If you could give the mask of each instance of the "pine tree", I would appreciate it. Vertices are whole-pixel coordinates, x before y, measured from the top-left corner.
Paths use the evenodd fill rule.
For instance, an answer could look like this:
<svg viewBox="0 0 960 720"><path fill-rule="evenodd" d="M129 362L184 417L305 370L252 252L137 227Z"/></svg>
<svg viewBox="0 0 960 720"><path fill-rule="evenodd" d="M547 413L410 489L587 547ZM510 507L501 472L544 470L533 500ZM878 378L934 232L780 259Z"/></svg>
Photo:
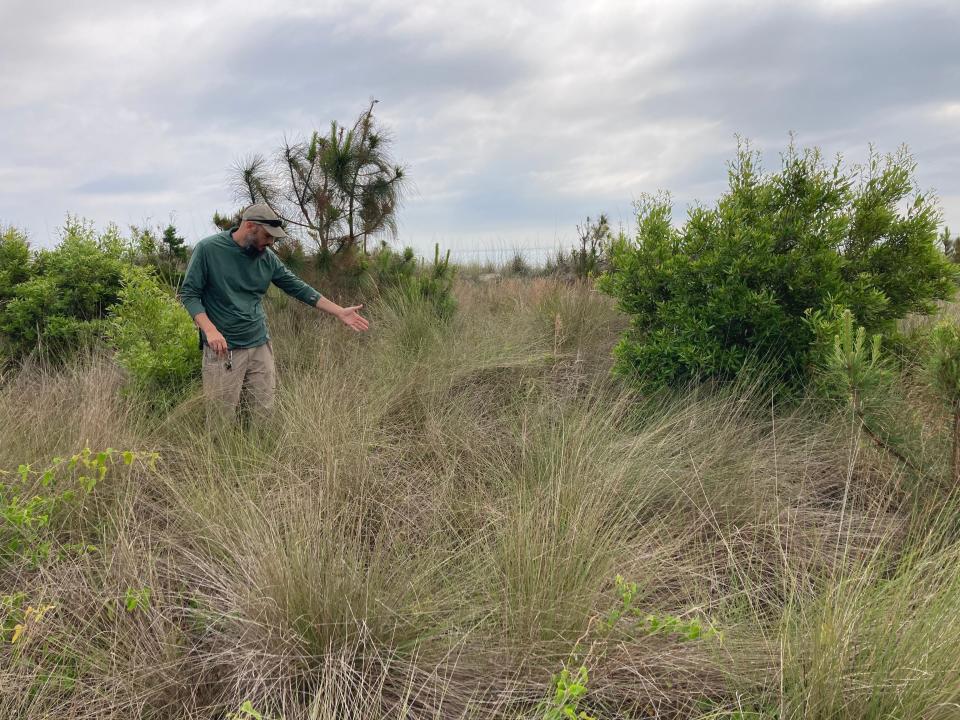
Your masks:
<svg viewBox="0 0 960 720"><path fill-rule="evenodd" d="M165 247L165 253L172 258L183 260L187 259L187 252L184 238L178 235L176 227L171 222L163 232L162 241Z"/></svg>
<svg viewBox="0 0 960 720"><path fill-rule="evenodd" d="M946 257L955 263L960 262L960 236L952 237L949 228L945 226L940 236L940 240L943 246Z"/></svg>
<svg viewBox="0 0 960 720"><path fill-rule="evenodd" d="M390 137L379 125L372 114L377 100L373 100L350 127L333 122L327 132L316 130L303 142L285 143L277 152L273 162L257 154L235 167L234 187L237 199L245 204L265 202L285 221L288 232L299 230L311 238L322 255L366 253L368 238L387 232L396 234L396 213L407 185L406 170L390 158ZM231 218L217 213L213 222L222 228Z"/></svg>

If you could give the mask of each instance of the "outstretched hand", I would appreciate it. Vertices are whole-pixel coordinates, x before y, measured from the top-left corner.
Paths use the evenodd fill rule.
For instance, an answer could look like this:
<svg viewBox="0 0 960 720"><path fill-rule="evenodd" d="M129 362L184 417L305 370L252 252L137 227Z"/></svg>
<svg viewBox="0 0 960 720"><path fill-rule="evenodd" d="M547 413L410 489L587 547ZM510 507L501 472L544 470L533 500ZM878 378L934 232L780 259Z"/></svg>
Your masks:
<svg viewBox="0 0 960 720"><path fill-rule="evenodd" d="M338 315L340 320L349 327L358 332L366 331L369 327L369 323L367 319L363 318L358 312L363 306L362 304L357 306L345 307Z"/></svg>

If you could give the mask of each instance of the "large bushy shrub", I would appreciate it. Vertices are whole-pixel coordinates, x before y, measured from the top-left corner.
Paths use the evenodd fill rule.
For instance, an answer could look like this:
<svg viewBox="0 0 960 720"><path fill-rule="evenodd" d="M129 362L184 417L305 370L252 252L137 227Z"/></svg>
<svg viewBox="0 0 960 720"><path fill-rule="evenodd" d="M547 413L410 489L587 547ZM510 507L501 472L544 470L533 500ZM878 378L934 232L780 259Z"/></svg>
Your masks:
<svg viewBox="0 0 960 720"><path fill-rule="evenodd" d="M187 315L172 297L185 252L172 224L162 234L147 227L130 227L130 236L123 236L114 224L99 234L89 222L68 217L58 246L32 253L25 234L11 228L0 234L0 362L19 359L37 349L49 360L65 360L82 348L106 339L121 342L120 357L137 381L179 388L186 372L182 363L196 355L180 348L185 322L196 346L196 334ZM144 354L144 342L153 354Z"/></svg>
<svg viewBox="0 0 960 720"><path fill-rule="evenodd" d="M89 224L68 217L59 246L31 254L24 236L14 230L4 233L0 242L0 294L0 341L6 358L17 359L38 348L51 359L61 359L104 336L106 311L118 300L121 284L124 247L114 227L99 236Z"/></svg>
<svg viewBox="0 0 960 720"><path fill-rule="evenodd" d="M15 228L11 227L0 232L0 302L12 296L13 288L29 277L30 250L26 235Z"/></svg>
<svg viewBox="0 0 960 720"><path fill-rule="evenodd" d="M6 364L14 349L2 329L5 315L5 307L14 296L14 288L29 277L30 248L25 234L11 227L0 232L0 369Z"/></svg>
<svg viewBox="0 0 960 720"><path fill-rule="evenodd" d="M847 170L840 163L825 165L818 150L797 151L792 145L783 156L780 172L766 174L761 170L758 155L742 145L729 170L729 188L712 208L694 207L682 227L673 227L669 197L648 197L637 204L638 229L635 239L621 238L612 243L609 271L600 278L599 288L615 297L632 319L631 327L616 348L617 368L658 384L673 384L697 377L728 377L753 361L776 360L768 365L776 376L791 381L803 377L814 337L808 314L846 307L869 333L891 330L895 320L911 312L929 313L935 300L951 297L957 273L938 246L939 213L932 195L918 191L914 176L915 164L905 150L883 158L872 153L868 165Z"/></svg>
<svg viewBox="0 0 960 720"><path fill-rule="evenodd" d="M140 267L129 267L124 270L122 288L119 294L119 302L113 307L108 332L110 339L117 350L117 360L130 374L136 386L160 401L173 398L186 389L198 378L201 365L197 331L188 313L151 269Z"/></svg>

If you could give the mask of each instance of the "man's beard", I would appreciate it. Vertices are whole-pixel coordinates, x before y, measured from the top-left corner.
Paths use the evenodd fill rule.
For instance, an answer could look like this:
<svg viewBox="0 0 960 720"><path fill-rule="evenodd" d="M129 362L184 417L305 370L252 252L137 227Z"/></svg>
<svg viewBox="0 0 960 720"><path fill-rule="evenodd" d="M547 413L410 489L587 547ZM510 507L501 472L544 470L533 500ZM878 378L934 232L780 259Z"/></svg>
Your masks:
<svg viewBox="0 0 960 720"><path fill-rule="evenodd" d="M252 242L243 248L243 252L249 257L253 258L257 258L263 255L266 249L258 249Z"/></svg>

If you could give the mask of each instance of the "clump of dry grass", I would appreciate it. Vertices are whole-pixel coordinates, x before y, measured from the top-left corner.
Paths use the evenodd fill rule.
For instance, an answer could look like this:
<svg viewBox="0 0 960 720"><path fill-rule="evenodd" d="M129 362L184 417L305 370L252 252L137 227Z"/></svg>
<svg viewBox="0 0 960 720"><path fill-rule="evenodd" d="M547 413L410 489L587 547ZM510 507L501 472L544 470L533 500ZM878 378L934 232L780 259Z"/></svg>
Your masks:
<svg viewBox="0 0 960 720"><path fill-rule="evenodd" d="M9 430L0 437L0 460L5 468L27 461L40 461L56 455L74 452L85 445L100 447L133 443L145 434L144 407L135 397L122 392L125 378L122 371L105 355L87 354L66 368L52 368L37 364L29 364L17 373L11 372L0 387L0 424Z"/></svg>
<svg viewBox="0 0 960 720"><path fill-rule="evenodd" d="M278 718L449 718L534 717L562 663L591 668L587 704L600 717L723 717L739 704L783 710L783 717L827 717L867 698L877 712L898 712L889 692L868 693L864 684L905 683L923 645L936 641L923 623L948 621L959 560L944 530L936 547L913 540L920 524L892 501L898 470L853 442L847 425L813 405L774 406L761 387L695 388L667 397L642 397L609 376L610 349L623 325L607 300L588 289L542 280L459 285L459 314L442 324L423 306L394 299L371 309L373 330L359 338L292 305L274 308L271 320L282 380L275 421L217 438L204 433L195 397L163 419L150 415L120 390L121 379L107 359L97 358L57 373L28 368L0 388L0 418L29 420L22 436L3 436L0 453L4 469L90 446L159 450L157 470L137 466L97 486L85 521L75 526L98 550L32 566L22 563L0 568L0 594L22 592L31 603L55 606L25 639L0 648L0 717L220 718L248 699L263 715ZM940 642L909 708L947 706L953 696L936 688L958 669L956 653ZM649 633L639 622L647 613L709 620L723 631L723 642ZM637 616L606 622L620 601L612 579L619 574L638 584ZM150 601L129 611L126 598L147 587ZM845 620L823 636L827 616ZM855 633L865 622L887 630Z"/></svg>

